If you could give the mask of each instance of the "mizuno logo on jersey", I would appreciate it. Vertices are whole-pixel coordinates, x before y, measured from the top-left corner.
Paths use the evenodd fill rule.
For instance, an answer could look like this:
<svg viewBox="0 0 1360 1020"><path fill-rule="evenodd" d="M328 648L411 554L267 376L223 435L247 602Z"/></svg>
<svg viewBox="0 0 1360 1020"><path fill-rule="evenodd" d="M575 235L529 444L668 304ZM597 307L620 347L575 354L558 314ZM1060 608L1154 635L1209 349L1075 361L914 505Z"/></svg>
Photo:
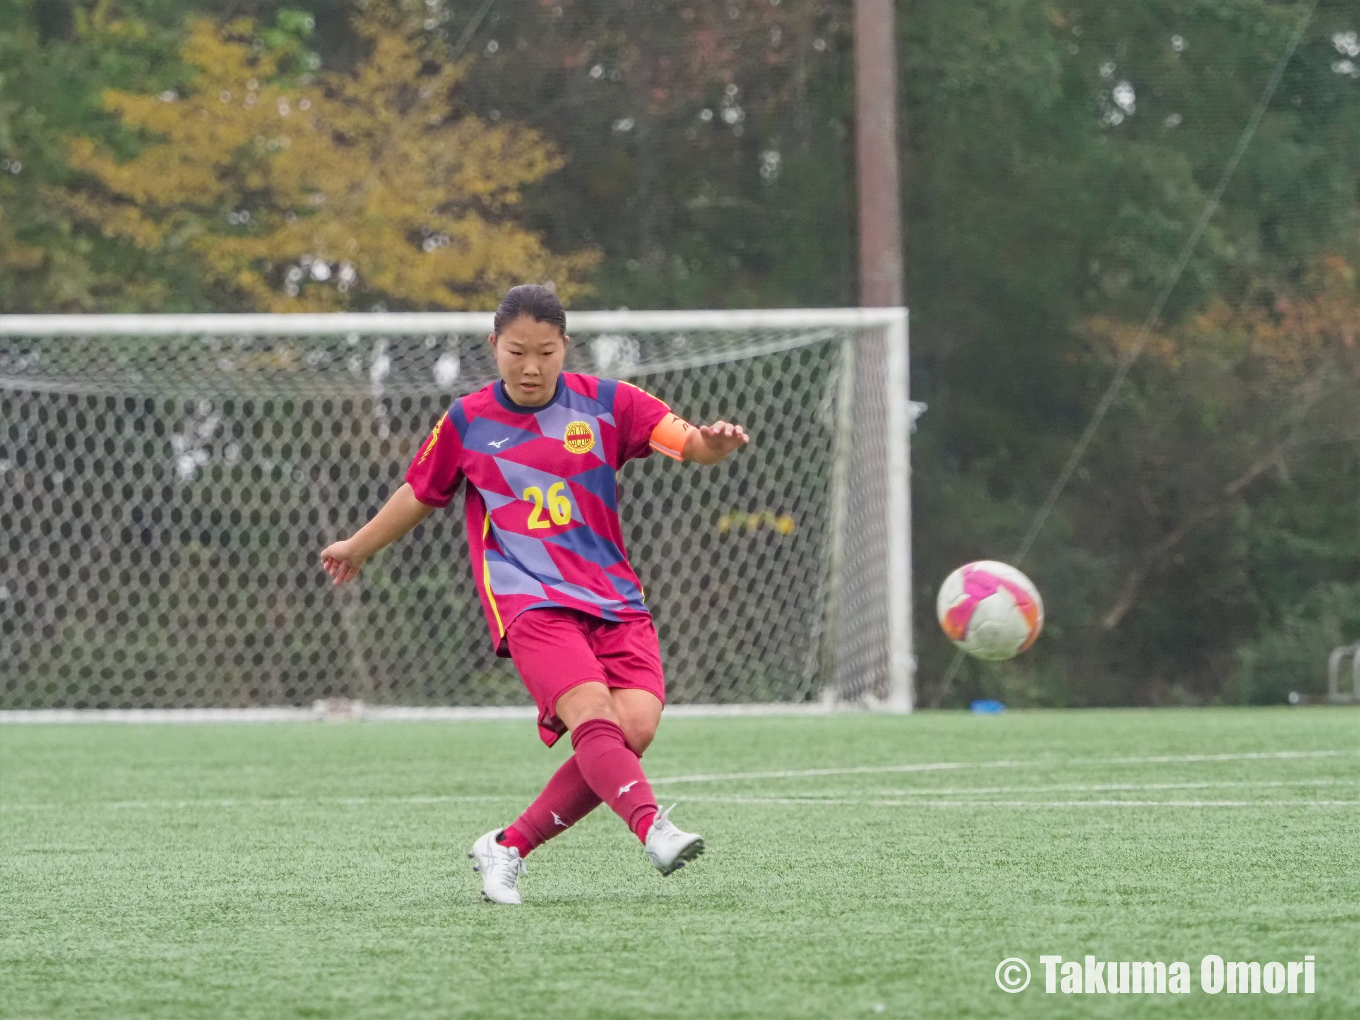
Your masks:
<svg viewBox="0 0 1360 1020"><path fill-rule="evenodd" d="M511 437L508 436L497 441L488 441L487 445L499 450L502 445L509 441Z"/></svg>

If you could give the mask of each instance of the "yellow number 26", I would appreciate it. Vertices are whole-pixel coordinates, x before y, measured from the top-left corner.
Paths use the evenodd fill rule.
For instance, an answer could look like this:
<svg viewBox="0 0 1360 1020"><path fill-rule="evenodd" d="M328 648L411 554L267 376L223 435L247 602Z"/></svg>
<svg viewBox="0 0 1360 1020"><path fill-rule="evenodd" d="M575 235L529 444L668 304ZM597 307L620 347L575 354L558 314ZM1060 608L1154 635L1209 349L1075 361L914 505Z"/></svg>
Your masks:
<svg viewBox="0 0 1360 1020"><path fill-rule="evenodd" d="M521 498L533 502L533 507L528 518L528 526L530 530L548 528L553 524L563 525L572 521L572 505L569 498L563 492L566 486L565 482L559 481L552 484L547 491L546 506L552 522L540 518L546 505L543 490L536 486L526 487Z"/></svg>

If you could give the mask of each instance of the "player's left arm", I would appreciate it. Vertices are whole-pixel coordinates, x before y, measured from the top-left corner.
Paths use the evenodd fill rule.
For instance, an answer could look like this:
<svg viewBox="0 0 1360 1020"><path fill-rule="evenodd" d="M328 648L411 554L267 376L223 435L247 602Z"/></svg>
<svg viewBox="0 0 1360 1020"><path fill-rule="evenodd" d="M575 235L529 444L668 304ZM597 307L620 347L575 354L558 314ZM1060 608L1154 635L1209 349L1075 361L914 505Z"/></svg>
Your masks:
<svg viewBox="0 0 1360 1020"><path fill-rule="evenodd" d="M694 426L669 411L653 429L650 439L651 448L672 458L707 465L717 464L749 442L749 436L740 425L719 420L711 425Z"/></svg>

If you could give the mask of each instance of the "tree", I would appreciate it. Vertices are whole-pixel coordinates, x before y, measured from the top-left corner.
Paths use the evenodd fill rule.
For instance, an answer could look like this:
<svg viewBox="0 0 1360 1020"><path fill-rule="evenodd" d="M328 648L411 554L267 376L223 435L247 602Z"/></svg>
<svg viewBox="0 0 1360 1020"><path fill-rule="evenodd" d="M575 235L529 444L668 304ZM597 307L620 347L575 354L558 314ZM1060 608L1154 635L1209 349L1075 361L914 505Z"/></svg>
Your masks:
<svg viewBox="0 0 1360 1020"><path fill-rule="evenodd" d="M914 391L932 408L916 437L919 558L923 684L927 689L952 652L929 619L933 583L965 560L1014 551L1111 376L1110 353L1146 315L1211 193L1301 15L1295 3L1160 0L1130 5L989 0L973 7L918 2L903 19L909 158L906 180ZM1355 528L1354 435L1338 417L1357 400L1338 333L1324 354L1309 334L1312 313L1355 308L1356 296L1336 266L1357 266L1354 245L1360 158L1360 78L1348 53L1355 46L1353 5L1323 2L1290 64L1219 207L1165 308L1157 333L1073 477L1026 564L1051 601L1052 638L1013 666L964 674L955 697L1014 681L1020 698L1041 687L1051 703L1109 703L1217 696L1234 673L1234 647L1299 599L1299 588L1320 577L1348 584L1360 574L1360 550L1342 539ZM1309 512L1311 501L1341 498L1344 506L1329 518ZM1288 482L1273 458L1282 449ZM1271 551L1259 522L1270 520ZM1174 344L1176 360L1156 355Z"/></svg>
<svg viewBox="0 0 1360 1020"><path fill-rule="evenodd" d="M506 287L527 280L552 280L566 299L580 292L595 253L555 254L511 216L525 187L558 169L563 160L536 131L449 112L465 70L460 64L425 68L408 38L372 21L357 25L371 51L352 73L313 74L303 39L313 26L310 15L282 11L277 28L263 33L244 18L220 27L203 18L191 22L182 55L188 70L183 85L152 95L109 89L103 105L142 140L130 160L88 136L70 139L69 160L86 178L65 192L65 205L74 215L146 252L186 252L223 293L222 305L273 311L334 310L383 302L406 308L465 308L493 306Z"/></svg>
<svg viewBox="0 0 1360 1020"><path fill-rule="evenodd" d="M74 175L66 164L66 138L76 134L96 134L117 144L118 129L99 108L98 95L109 86L159 91L166 86L163 75L178 73L176 20L155 7L166 0L148 0L140 5L142 17L114 16L109 0L63 13L59 4L40 4L30 0L0 0L0 312L144 311L193 306L201 294L197 279L154 257L110 239L70 214L64 189Z"/></svg>
<svg viewBox="0 0 1360 1020"><path fill-rule="evenodd" d="M841 305L855 301L853 155L850 143L853 87L848 4L733 0L722 3L658 3L640 0L498 0L478 25L469 45L467 95L475 107L531 124L574 156L563 171L530 190L526 205L548 236L570 244L586 238L604 253L593 280L601 305L644 308ZM458 40L481 5L442 5L448 24L435 30Z"/></svg>
<svg viewBox="0 0 1360 1020"><path fill-rule="evenodd" d="M1355 269L1339 255L1324 256L1299 282L1258 280L1236 304L1217 296L1202 313L1150 337L1145 356L1148 361L1131 402L1139 409L1125 426L1129 486L1118 489L1124 511L1111 507L1113 515L1126 517L1124 541L1137 537L1101 623L1109 631L1121 626L1155 577L1205 528L1231 514L1256 486L1271 478L1290 485L1291 470L1321 447L1360 442L1360 290ZM1085 326L1113 363L1136 341L1139 328L1096 317Z"/></svg>

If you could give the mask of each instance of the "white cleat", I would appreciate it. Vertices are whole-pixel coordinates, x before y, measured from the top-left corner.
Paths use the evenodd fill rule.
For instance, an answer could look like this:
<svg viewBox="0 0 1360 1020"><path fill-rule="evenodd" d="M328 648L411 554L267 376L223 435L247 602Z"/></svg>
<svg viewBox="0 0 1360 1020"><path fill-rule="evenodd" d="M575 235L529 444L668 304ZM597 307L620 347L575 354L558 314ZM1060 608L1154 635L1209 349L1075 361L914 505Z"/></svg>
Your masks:
<svg viewBox="0 0 1360 1020"><path fill-rule="evenodd" d="M649 829L645 843L646 852L652 863L663 876L674 872L704 852L706 846L701 836L678 829L668 818L675 805L667 809L658 813Z"/></svg>
<svg viewBox="0 0 1360 1020"><path fill-rule="evenodd" d="M468 857L474 860L474 870L481 874L483 881L482 895L485 900L501 904L521 904L522 900L518 888L519 877L527 871L518 849L498 843L496 837L504 830L496 829L480 837L473 845Z"/></svg>

